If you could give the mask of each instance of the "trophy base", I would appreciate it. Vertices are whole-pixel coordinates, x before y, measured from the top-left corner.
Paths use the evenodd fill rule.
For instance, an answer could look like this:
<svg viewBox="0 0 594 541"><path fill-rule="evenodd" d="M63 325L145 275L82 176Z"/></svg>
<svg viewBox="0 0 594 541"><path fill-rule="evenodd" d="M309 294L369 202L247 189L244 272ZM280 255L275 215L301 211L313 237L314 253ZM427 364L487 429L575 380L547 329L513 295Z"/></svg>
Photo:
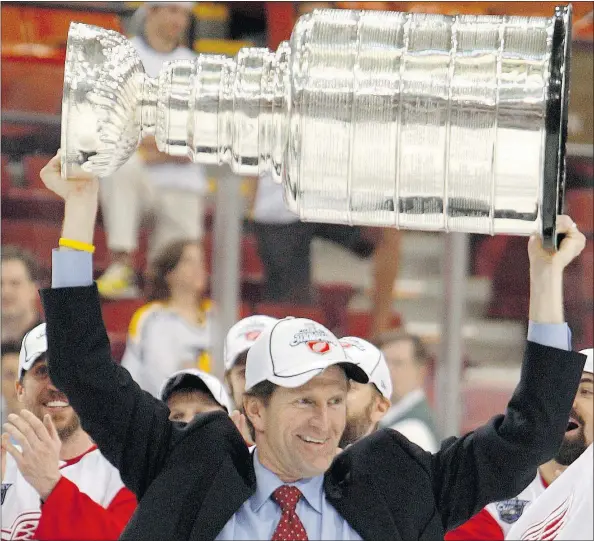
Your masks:
<svg viewBox="0 0 594 541"><path fill-rule="evenodd" d="M551 58L550 77L547 99L545 150L543 174L542 221L542 230L543 246L549 250L557 250L562 238L556 234L556 216L563 214L566 178L566 153L569 88L572 9L570 5L563 7L557 7L555 11Z"/></svg>

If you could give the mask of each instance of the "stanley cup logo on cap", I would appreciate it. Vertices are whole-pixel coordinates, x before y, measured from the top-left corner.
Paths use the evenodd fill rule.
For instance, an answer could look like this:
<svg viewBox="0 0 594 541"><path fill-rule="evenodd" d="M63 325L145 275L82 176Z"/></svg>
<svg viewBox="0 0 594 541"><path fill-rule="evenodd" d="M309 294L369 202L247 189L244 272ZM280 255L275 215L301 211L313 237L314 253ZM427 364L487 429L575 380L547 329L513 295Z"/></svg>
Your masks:
<svg viewBox="0 0 594 541"><path fill-rule="evenodd" d="M319 354L323 354L328 353L331 349L331 340L327 332L323 329L311 325L309 328L303 328L293 335L293 339L290 343L290 346L294 347L299 345L305 343L312 352Z"/></svg>

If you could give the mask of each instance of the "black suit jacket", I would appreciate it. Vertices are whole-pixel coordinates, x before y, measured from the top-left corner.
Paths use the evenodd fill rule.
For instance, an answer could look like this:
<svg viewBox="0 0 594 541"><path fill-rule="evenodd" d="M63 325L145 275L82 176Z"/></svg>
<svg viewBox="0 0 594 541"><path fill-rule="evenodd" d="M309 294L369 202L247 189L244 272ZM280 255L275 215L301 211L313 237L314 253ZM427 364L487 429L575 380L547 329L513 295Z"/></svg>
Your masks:
<svg viewBox="0 0 594 541"><path fill-rule="evenodd" d="M81 419L82 425L112 464L119 469L124 483L137 495L140 505L122 535L122 539L212 541L242 504L255 492L255 479L252 458L238 431L225 413L217 412L199 416L188 425L169 422L167 406L139 388L127 371L112 361L95 286L42 291L47 327L50 376L55 385L64 392ZM562 440L586 357L528 342L520 382L505 412L471 434L446 440L438 453L431 456L391 429L380 430L344 451L335 459L325 477L324 487L328 500L366 541L402 541L443 539L444 531L458 526L490 502L515 496L531 482L539 465L554 457Z"/></svg>

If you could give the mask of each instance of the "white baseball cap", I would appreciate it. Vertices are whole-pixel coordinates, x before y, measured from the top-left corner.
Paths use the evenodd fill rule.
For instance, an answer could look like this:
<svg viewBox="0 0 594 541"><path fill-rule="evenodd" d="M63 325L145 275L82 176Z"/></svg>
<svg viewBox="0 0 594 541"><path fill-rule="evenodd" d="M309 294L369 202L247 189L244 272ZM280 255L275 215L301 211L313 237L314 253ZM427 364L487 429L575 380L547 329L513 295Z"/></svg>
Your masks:
<svg viewBox="0 0 594 541"><path fill-rule="evenodd" d="M393 389L390 372L383 353L379 349L369 342L357 337L343 337L339 341L343 347L348 358L349 358L366 372L369 378L369 383L374 384L380 393L390 401Z"/></svg>
<svg viewBox="0 0 594 541"><path fill-rule="evenodd" d="M197 384L196 379L204 384L217 403L226 409L229 413L233 410L230 399L222 384L216 377L197 369L190 368L174 372L163 383L160 390L159 395L162 401L166 402L173 392L181 388L193 388L192 383Z"/></svg>
<svg viewBox="0 0 594 541"><path fill-rule="evenodd" d="M580 351L579 353L586 355L587 358L584 367L583 371L587 372L594 373L594 352L593 348L588 348L590 349L585 349Z"/></svg>
<svg viewBox="0 0 594 541"><path fill-rule="evenodd" d="M258 337L266 330L272 327L279 319L263 315L254 315L245 318L237 322L228 332L225 339L223 356L226 371L230 370L236 362L238 357L250 349Z"/></svg>
<svg viewBox="0 0 594 541"><path fill-rule="evenodd" d="M288 317L277 321L272 327L264 331L248 351L246 366L246 381L245 390L249 392L256 384L267 381L282 387L295 388L303 385L332 365L340 365L345 371L348 377L363 384L368 382L367 374L347 357L337 338L321 324L309 319Z"/></svg>
<svg viewBox="0 0 594 541"><path fill-rule="evenodd" d="M19 356L18 379L20 380L25 372L29 370L40 357L47 352L46 323L41 323L27 333L24 337L22 342Z"/></svg>

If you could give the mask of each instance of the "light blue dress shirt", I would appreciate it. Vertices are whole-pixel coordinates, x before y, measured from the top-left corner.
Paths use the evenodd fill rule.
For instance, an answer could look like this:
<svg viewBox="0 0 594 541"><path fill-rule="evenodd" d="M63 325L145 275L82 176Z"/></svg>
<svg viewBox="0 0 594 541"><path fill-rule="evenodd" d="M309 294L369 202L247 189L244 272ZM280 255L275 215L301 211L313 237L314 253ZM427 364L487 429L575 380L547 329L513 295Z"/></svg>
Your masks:
<svg viewBox="0 0 594 541"><path fill-rule="evenodd" d="M281 518L281 508L270 496L276 489L284 484L276 475L262 465L255 449L254 454L254 466L257 490L240 508L229 521L214 541L241 540L270 540ZM288 484L298 487L303 495L297 505L296 511L307 533L309 540L339 540L358 541L362 539L327 500L323 487L324 475L314 477Z"/></svg>
<svg viewBox="0 0 594 541"><path fill-rule="evenodd" d="M266 540L271 538L281 518L281 509L271 497L274 490L284 484L276 475L261 464L255 449L254 464L257 487L256 491L240 508L227 523L217 537L216 541ZM324 475L302 480L292 484L300 489L303 495L298 503L296 511L305 528L309 540L329 540L358 541L362 539L358 534L327 500L323 488ZM54 250L52 260L52 288L65 287L88 286L92 284L92 257L91 253L66 250ZM566 350L571 349L571 333L567 324L541 324L530 322L528 330L528 340L544 345Z"/></svg>
<svg viewBox="0 0 594 541"><path fill-rule="evenodd" d="M92 254L88 252L68 249L54 249L52 252L52 288L77 287L93 285L93 261Z"/></svg>

